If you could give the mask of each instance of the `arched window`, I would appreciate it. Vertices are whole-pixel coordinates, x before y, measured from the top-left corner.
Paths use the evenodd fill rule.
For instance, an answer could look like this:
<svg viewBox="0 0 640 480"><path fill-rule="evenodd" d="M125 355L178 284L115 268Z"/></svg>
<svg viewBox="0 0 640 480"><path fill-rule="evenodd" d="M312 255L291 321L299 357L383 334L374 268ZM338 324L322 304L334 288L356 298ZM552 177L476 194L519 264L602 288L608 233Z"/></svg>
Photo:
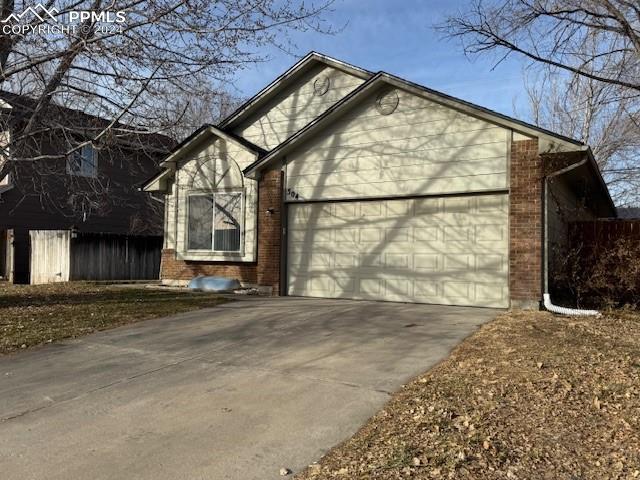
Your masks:
<svg viewBox="0 0 640 480"><path fill-rule="evenodd" d="M187 210L186 220L187 224L187 251L203 251L227 253L239 253L242 249L245 193L244 188L244 178L240 169L236 162L231 159L212 158L205 161L198 162L189 182L186 206Z"/></svg>

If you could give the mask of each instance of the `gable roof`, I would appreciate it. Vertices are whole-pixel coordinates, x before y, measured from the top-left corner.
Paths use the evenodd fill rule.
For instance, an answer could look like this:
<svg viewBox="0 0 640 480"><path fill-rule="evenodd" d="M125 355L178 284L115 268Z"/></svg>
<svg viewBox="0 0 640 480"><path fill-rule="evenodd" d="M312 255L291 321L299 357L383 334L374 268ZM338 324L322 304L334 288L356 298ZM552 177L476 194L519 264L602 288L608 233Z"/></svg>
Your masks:
<svg viewBox="0 0 640 480"><path fill-rule="evenodd" d="M230 128L249 116L270 99L283 88L291 84L301 75L308 70L314 65L320 63L345 72L365 80L371 77L374 73L367 70L313 51L311 51L300 60L237 109L222 121L218 125L224 129Z"/></svg>
<svg viewBox="0 0 640 480"><path fill-rule="evenodd" d="M212 132L217 136L224 138L233 143L239 144L256 155L256 163L258 159L267 155L268 151L231 132L232 127L254 112L267 102L283 88L289 85L311 68L319 63L326 65L351 74L365 80L371 77L372 72L366 70L316 52L312 51L251 98L217 125L204 124L187 137L172 150L161 164L166 169L143 183L140 188L146 191L155 191L160 188L163 181L172 175L175 170L174 160L192 144L202 139L207 132Z"/></svg>
<svg viewBox="0 0 640 480"><path fill-rule="evenodd" d="M212 135L223 139L253 154L256 158L266 154L265 150L243 138L231 133L211 124L204 124L178 144L168 155L161 164L162 165L176 161L184 151L185 147L193 144L208 135Z"/></svg>
<svg viewBox="0 0 640 480"><path fill-rule="evenodd" d="M166 180L175 173L176 163L186 151L193 146L199 143L208 136L214 136L220 138L245 150L253 154L256 161L268 152L243 138L226 131L222 130L216 126L210 124L206 124L200 127L176 146L160 164L165 169L155 175L141 184L140 189L146 191L156 191L163 190L166 186Z"/></svg>
<svg viewBox="0 0 640 480"><path fill-rule="evenodd" d="M374 75L300 130L259 159L244 170L244 175L251 175L292 149L302 141L309 136L319 131L337 116L346 111L369 93L382 84L390 85L405 90L434 102L438 103L487 121L528 135L537 136L543 135L552 138L577 149L584 147L584 143L528 123L472 103L414 83L388 73L381 71Z"/></svg>
<svg viewBox="0 0 640 480"><path fill-rule="evenodd" d="M157 181L169 177L175 170L175 163L171 163L171 158L190 143L196 140L205 131L213 131L216 135L244 145L247 149L255 153L257 159L242 172L246 176L251 176L292 149L302 141L320 130L334 118L343 113L377 87L386 84L399 88L432 101L494 124L526 135L544 138L548 141L569 151L591 152L586 145L579 141L478 105L423 86L382 71L375 73L312 51L268 85L216 126L204 125L182 142L166 160L169 169L147 182L143 188L153 192L152 185L158 186ZM269 152L234 134L230 130L241 121L252 114L273 97L318 63L324 64L351 74L365 80L363 83L287 139ZM594 159L590 158L599 184L607 196L609 205L614 205Z"/></svg>

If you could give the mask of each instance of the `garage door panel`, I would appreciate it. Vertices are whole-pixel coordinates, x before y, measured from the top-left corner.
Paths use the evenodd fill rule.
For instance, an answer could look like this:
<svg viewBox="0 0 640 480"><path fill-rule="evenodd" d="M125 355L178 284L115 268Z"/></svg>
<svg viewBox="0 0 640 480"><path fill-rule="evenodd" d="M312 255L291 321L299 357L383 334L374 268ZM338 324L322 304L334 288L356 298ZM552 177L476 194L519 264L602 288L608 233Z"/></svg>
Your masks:
<svg viewBox="0 0 640 480"><path fill-rule="evenodd" d="M289 209L289 233L287 263L289 295L331 297L501 307L508 306L508 225L506 195L489 195L402 200L350 202L326 204L290 204Z"/></svg>
<svg viewBox="0 0 640 480"><path fill-rule="evenodd" d="M384 266L391 268L409 268L410 260L410 256L405 253L390 253L388 252L384 254Z"/></svg>
<svg viewBox="0 0 640 480"><path fill-rule="evenodd" d="M432 226L426 223L425 226L414 226L413 231L413 242L431 242L436 241L442 236L440 227Z"/></svg>
<svg viewBox="0 0 640 480"><path fill-rule="evenodd" d="M499 224L496 223L492 224L484 224L475 226L475 238L477 242L488 242L505 241L506 243L507 237L507 230L506 226Z"/></svg>
<svg viewBox="0 0 640 480"><path fill-rule="evenodd" d="M339 294L346 294L353 295L355 292L355 279L350 276L345 276L338 274L335 278L335 292Z"/></svg>

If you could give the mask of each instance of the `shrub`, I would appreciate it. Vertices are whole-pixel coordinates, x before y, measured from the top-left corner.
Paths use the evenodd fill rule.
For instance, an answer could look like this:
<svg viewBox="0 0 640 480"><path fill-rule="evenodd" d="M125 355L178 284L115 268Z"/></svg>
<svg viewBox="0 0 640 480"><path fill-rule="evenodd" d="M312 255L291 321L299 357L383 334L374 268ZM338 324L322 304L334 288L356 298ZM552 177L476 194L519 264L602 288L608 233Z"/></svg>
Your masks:
<svg viewBox="0 0 640 480"><path fill-rule="evenodd" d="M602 243L587 243L582 240L574 241L572 246L562 260L557 278L563 286L571 292L579 307L613 308L627 305L636 307L640 307L640 239L623 236L617 239L610 239Z"/></svg>

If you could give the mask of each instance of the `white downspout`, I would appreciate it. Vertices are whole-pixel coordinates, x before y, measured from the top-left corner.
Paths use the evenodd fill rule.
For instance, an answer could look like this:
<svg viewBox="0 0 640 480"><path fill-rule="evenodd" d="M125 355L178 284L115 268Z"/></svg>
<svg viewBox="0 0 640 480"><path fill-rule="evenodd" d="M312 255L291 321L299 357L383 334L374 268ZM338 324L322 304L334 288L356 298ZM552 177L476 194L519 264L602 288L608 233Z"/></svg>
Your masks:
<svg viewBox="0 0 640 480"><path fill-rule="evenodd" d="M543 302L545 309L554 313L571 316L594 316L598 317L602 314L596 310L590 310L578 309L563 307L555 305L551 302L550 293L543 293Z"/></svg>
<svg viewBox="0 0 640 480"><path fill-rule="evenodd" d="M549 311L559 314L573 316L601 316L600 312L596 310L587 310L570 308L558 306L552 303L549 291L549 271L548 267L549 251L548 205L548 179L559 176L587 163L588 158L585 159L553 173L545 177L543 184L544 218L544 240L543 244L544 250L544 283L543 306Z"/></svg>

